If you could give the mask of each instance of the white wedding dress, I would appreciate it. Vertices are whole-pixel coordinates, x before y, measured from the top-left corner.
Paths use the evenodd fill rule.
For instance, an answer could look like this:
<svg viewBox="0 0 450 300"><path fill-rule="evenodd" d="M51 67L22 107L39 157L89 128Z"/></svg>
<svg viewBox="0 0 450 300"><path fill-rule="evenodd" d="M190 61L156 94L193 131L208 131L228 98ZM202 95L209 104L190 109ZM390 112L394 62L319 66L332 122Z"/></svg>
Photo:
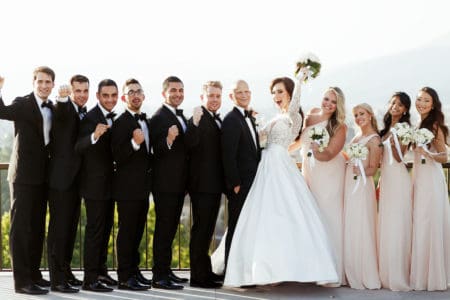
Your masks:
<svg viewBox="0 0 450 300"><path fill-rule="evenodd" d="M302 119L299 113L300 101L300 88L297 84L287 113L280 113L265 126L261 133L267 137L267 146L262 155L255 179L241 212L234 234L229 255L224 284L226 286L261 285L288 281L330 283L338 281L334 255L324 222L314 198L298 168L288 153L287 148L297 136L302 124Z"/></svg>

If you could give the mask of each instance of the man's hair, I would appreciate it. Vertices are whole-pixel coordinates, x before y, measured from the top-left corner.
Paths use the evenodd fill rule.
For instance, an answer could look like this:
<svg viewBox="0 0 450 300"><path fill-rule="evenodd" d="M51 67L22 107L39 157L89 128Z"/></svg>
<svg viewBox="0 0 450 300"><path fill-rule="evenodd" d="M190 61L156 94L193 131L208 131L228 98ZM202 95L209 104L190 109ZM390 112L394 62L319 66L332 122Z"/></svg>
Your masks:
<svg viewBox="0 0 450 300"><path fill-rule="evenodd" d="M218 88L222 90L223 88L223 87L220 81L207 81L202 87L202 91L206 93L208 88L209 87L213 87Z"/></svg>
<svg viewBox="0 0 450 300"><path fill-rule="evenodd" d="M41 72L46 74L50 76L53 82L55 81L55 72L50 68L46 66L40 66L36 68L35 68L33 72L33 79L34 81L37 77L37 74Z"/></svg>
<svg viewBox="0 0 450 300"><path fill-rule="evenodd" d="M183 82L178 77L174 76L170 76L164 80L162 85L163 89L163 91L166 91L168 88L170 83L174 82L178 82L183 84Z"/></svg>
<svg viewBox="0 0 450 300"><path fill-rule="evenodd" d="M101 81L100 81L98 85L98 91L96 92L100 93L101 89L106 86L113 86L117 88L119 87L117 86L116 82L111 79L105 79Z"/></svg>
<svg viewBox="0 0 450 300"><path fill-rule="evenodd" d="M141 85L137 79L131 78L129 79L127 79L124 84L122 90L123 94L125 92L125 88L130 85L133 84L137 84Z"/></svg>
<svg viewBox="0 0 450 300"><path fill-rule="evenodd" d="M77 82L82 83L87 82L89 86L89 80L86 76L78 74L77 74L73 76L72 76L70 80L70 84L73 85L74 82Z"/></svg>

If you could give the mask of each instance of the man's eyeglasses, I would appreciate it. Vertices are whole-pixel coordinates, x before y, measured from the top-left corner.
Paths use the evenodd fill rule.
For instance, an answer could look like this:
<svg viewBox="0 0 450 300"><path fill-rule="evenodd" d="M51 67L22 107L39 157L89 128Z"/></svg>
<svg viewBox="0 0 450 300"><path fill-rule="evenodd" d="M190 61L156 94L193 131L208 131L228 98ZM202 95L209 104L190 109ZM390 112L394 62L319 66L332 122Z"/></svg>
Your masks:
<svg viewBox="0 0 450 300"><path fill-rule="evenodd" d="M144 91L141 89L137 89L139 90L130 90L125 94L129 96L133 96L135 95L140 96L144 94Z"/></svg>

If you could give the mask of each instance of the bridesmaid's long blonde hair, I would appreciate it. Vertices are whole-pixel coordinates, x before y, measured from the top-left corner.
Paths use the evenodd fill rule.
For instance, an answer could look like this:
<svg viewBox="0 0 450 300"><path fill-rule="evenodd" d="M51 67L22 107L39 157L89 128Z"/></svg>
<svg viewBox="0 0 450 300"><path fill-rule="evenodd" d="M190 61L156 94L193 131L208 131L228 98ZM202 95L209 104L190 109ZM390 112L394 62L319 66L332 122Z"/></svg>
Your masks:
<svg viewBox="0 0 450 300"><path fill-rule="evenodd" d="M324 94L328 92L332 92L336 97L337 101L336 107L336 111L334 112L330 118L326 127L327 130L331 138L337 130L341 125L345 124L345 98L344 94L340 88L338 87L329 87L325 92Z"/></svg>
<svg viewBox="0 0 450 300"><path fill-rule="evenodd" d="M372 108L369 104L365 103L362 103L357 105L352 108L352 113L354 114L356 109L358 109L358 108L366 110L371 116L371 125L374 130L378 133L379 133L376 117L375 116Z"/></svg>

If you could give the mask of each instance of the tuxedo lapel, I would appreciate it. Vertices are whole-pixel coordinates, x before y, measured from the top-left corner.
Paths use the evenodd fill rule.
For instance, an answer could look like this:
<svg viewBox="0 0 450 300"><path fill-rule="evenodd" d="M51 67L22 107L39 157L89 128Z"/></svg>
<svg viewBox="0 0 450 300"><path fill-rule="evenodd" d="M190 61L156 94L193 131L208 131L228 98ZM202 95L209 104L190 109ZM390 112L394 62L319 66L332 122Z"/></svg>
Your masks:
<svg viewBox="0 0 450 300"><path fill-rule="evenodd" d="M179 134L184 135L184 132L182 124L180 122L175 114L168 108L164 105L162 107L163 111L169 118L171 120L175 122L179 130ZM182 118L185 123L186 126L187 124L187 122L183 114L182 117Z"/></svg>
<svg viewBox="0 0 450 300"><path fill-rule="evenodd" d="M80 121L80 116L77 109L74 106L72 102L73 101L69 99L69 110L75 121L75 124L79 125Z"/></svg>
<svg viewBox="0 0 450 300"><path fill-rule="evenodd" d="M102 123L106 125L108 125L108 123L102 111L98 105L94 108L95 110L96 116L98 123Z"/></svg>
<svg viewBox="0 0 450 300"><path fill-rule="evenodd" d="M134 114L130 113L127 109L125 113L127 117L127 122L128 122L133 125L132 126L133 130L138 128L142 130L144 135L145 133L142 129L141 125L140 124L135 118ZM148 139L149 143L149 148L150 146L149 128L149 124L147 119L143 121L146 123L148 133L146 138ZM143 144L143 148L141 145L141 149L144 148L144 150L148 155L149 151L145 143L145 140Z"/></svg>
<svg viewBox="0 0 450 300"><path fill-rule="evenodd" d="M245 118L239 110L239 109L235 107L233 110L234 112L238 117L241 122L241 125L244 129L244 133L245 131L248 139L249 139L251 146L255 152L256 154L257 150L257 149L248 125L245 119ZM255 131L255 135L256 137L256 133Z"/></svg>
<svg viewBox="0 0 450 300"><path fill-rule="evenodd" d="M31 93L30 96L29 100L30 102L31 112L34 117L35 121L37 125L36 128L38 131L40 137L42 137L43 144L45 141L43 129L43 119L42 114L39 107L37 103L37 99L35 98L34 93Z"/></svg>
<svg viewBox="0 0 450 300"><path fill-rule="evenodd" d="M202 106L203 114L205 116L208 123L210 127L215 128L220 131L220 127L219 126L214 118L206 108ZM220 123L222 122L220 119Z"/></svg>

